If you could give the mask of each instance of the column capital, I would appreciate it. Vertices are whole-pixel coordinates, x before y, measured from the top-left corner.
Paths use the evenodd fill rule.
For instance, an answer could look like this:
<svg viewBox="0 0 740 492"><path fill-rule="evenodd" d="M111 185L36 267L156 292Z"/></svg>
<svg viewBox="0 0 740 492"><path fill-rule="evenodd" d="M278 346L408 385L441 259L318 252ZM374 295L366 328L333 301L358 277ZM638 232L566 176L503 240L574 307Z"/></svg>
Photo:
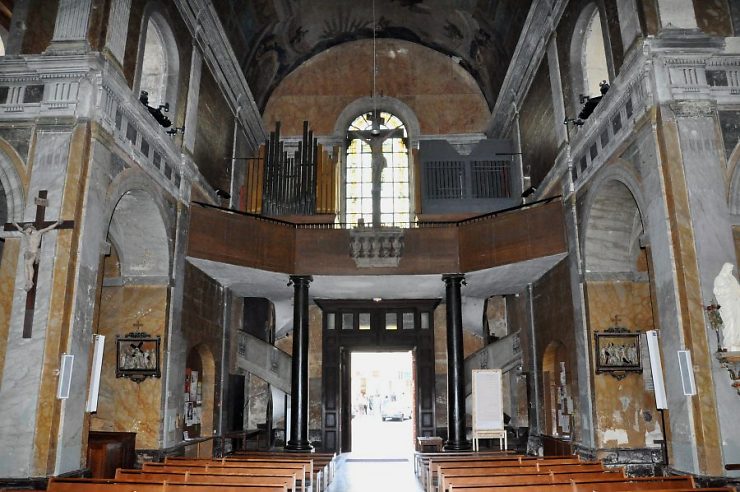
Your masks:
<svg viewBox="0 0 740 492"><path fill-rule="evenodd" d="M465 283L465 274L461 273L450 273L446 274L442 274L442 280L446 283L456 282L457 283Z"/></svg>
<svg viewBox="0 0 740 492"><path fill-rule="evenodd" d="M300 285L307 285L313 281L313 277L310 275L291 275L289 278L288 286L293 285L299 286Z"/></svg>

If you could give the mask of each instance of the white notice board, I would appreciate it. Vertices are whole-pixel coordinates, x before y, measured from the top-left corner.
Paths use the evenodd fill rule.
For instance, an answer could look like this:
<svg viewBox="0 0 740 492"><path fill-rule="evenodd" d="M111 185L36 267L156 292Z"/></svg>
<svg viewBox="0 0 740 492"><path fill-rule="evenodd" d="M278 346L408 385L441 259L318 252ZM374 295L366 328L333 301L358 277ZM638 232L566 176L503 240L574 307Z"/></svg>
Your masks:
<svg viewBox="0 0 740 492"><path fill-rule="evenodd" d="M502 373L501 369L483 369L472 371L472 423L474 432L478 431L499 430L504 429L503 405L502 390Z"/></svg>

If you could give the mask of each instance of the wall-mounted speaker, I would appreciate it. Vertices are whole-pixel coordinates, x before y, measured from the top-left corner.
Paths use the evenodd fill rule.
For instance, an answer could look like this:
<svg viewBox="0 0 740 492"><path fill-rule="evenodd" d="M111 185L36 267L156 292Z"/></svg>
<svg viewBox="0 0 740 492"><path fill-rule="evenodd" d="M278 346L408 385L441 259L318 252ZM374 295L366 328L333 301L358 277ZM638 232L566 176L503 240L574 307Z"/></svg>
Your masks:
<svg viewBox="0 0 740 492"><path fill-rule="evenodd" d="M86 407L86 412L97 412L97 407L102 367L102 363L104 348L105 336L101 335L93 335L93 354L91 368L91 372L88 396Z"/></svg>
<svg viewBox="0 0 740 492"><path fill-rule="evenodd" d="M687 350L677 351L683 389L684 396L691 396L696 395L696 390L691 353Z"/></svg>
<svg viewBox="0 0 740 492"><path fill-rule="evenodd" d="M650 361L650 366L657 409L668 409L667 401L659 344L657 331L653 330L645 331Z"/></svg>
<svg viewBox="0 0 740 492"><path fill-rule="evenodd" d="M58 383L57 394L57 399L65 399L69 398L72 372L74 359L74 355L68 354L62 354L61 362L60 366Z"/></svg>

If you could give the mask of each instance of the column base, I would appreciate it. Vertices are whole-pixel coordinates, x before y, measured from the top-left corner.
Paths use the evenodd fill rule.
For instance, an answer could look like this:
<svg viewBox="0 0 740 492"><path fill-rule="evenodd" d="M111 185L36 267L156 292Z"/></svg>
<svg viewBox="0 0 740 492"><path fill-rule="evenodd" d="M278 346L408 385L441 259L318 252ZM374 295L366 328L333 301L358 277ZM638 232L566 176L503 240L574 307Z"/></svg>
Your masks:
<svg viewBox="0 0 740 492"><path fill-rule="evenodd" d="M458 441L448 440L445 444L443 450L446 451L465 451L472 450L472 445L470 441L466 439L462 440L456 440Z"/></svg>
<svg viewBox="0 0 740 492"><path fill-rule="evenodd" d="M314 452L314 448L309 441L305 440L289 440L284 449L287 452Z"/></svg>

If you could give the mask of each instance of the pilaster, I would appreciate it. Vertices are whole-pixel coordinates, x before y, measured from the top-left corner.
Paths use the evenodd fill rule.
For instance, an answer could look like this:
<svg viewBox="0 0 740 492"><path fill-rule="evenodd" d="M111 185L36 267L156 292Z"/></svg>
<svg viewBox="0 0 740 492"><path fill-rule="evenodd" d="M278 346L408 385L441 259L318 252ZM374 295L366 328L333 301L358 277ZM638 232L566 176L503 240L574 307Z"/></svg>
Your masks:
<svg viewBox="0 0 740 492"><path fill-rule="evenodd" d="M106 42L105 46L119 63L123 64L126 43L128 31L128 27L131 4L131 0L116 0L111 3L110 12L107 29Z"/></svg>
<svg viewBox="0 0 740 492"><path fill-rule="evenodd" d="M91 0L59 0L55 26L52 41L48 49L49 52L66 53L84 53L90 48L87 39L88 27L90 14Z"/></svg>
<svg viewBox="0 0 740 492"><path fill-rule="evenodd" d="M677 469L708 475L724 474L719 418L712 369L712 362L704 316L702 285L711 274L712 265L733 252L731 229L722 215L728 216L726 209L718 200L718 191L723 189L719 155L715 143L713 108L708 101L680 101L657 109L658 177L662 183L668 231L666 237L657 230L661 223L658 218L648 216L660 314L661 341L664 355L667 392L670 412L673 464ZM683 396L676 350L689 350L693 358L697 395ZM661 238L672 244L667 251L660 248ZM671 255L666 264L666 251Z"/></svg>

